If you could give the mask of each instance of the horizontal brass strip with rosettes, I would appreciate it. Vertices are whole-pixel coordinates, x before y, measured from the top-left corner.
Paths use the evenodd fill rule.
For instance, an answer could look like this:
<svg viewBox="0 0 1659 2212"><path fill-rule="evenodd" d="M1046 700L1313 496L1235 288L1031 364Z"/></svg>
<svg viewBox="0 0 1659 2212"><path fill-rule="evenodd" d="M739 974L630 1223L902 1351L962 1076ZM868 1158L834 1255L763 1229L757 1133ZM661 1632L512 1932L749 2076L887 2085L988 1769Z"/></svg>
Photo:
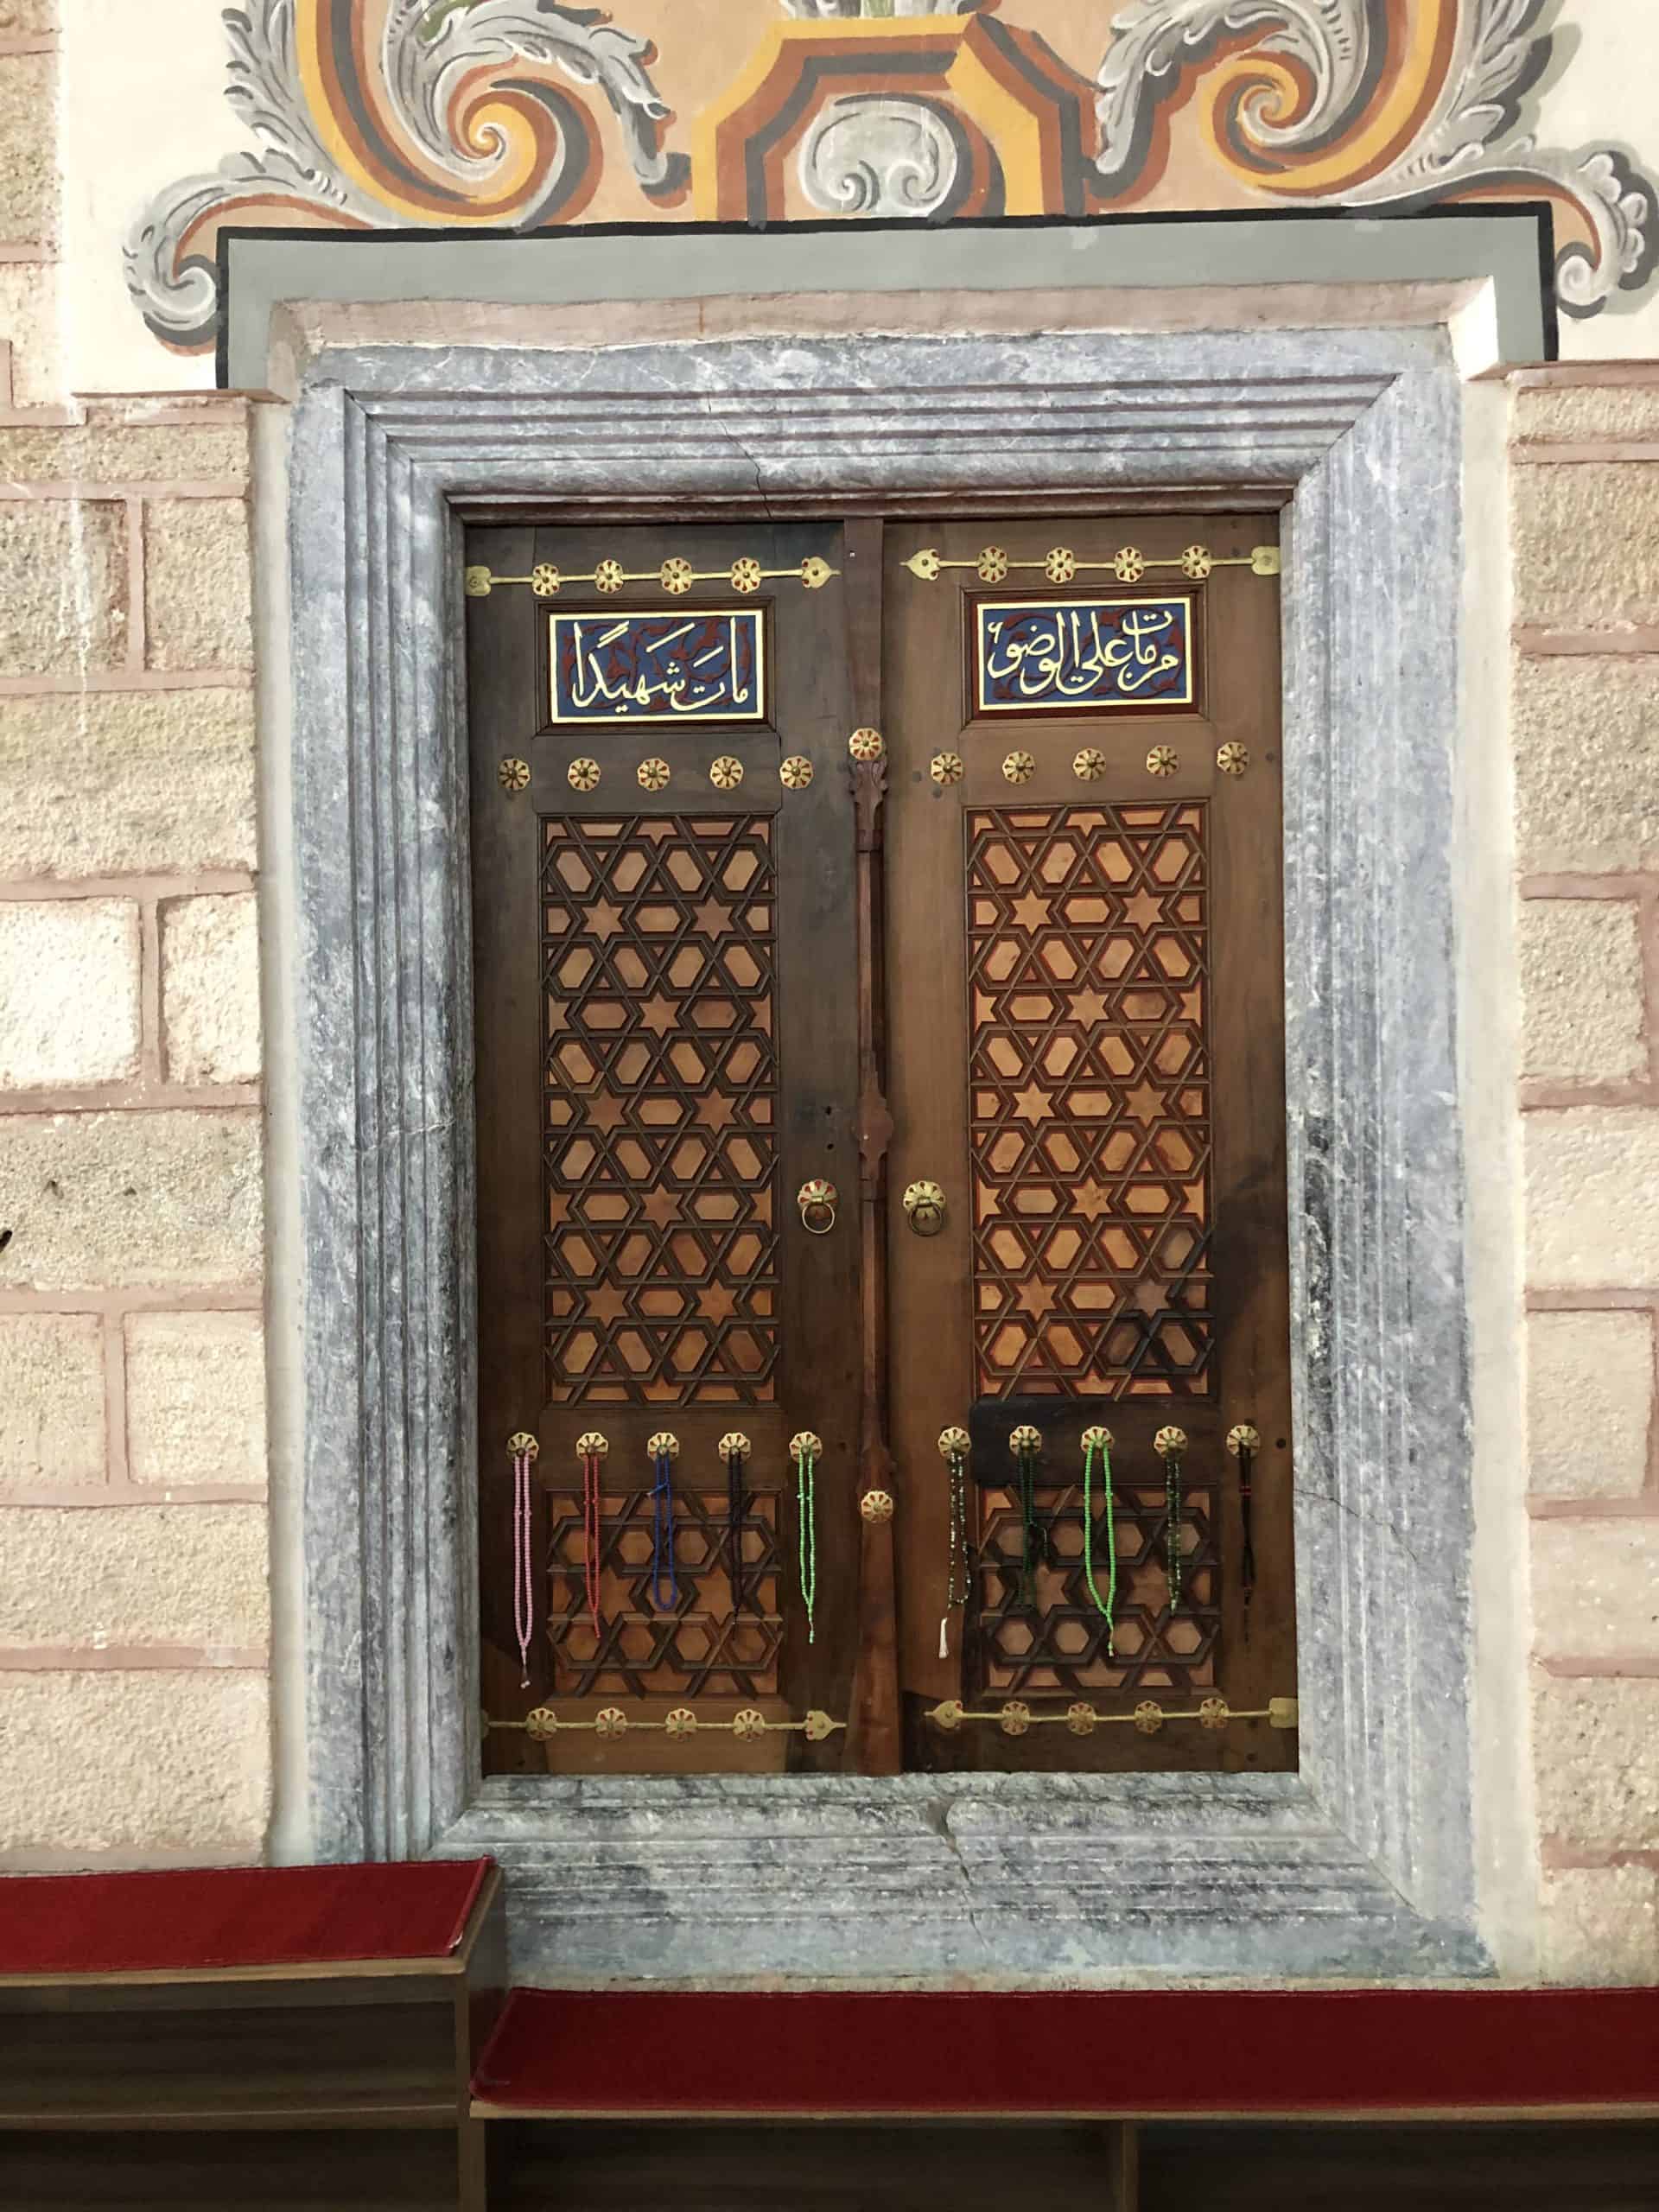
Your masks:
<svg viewBox="0 0 1659 2212"><path fill-rule="evenodd" d="M1010 1700L996 1712L968 1711L957 1700L947 1700L928 1711L925 1717L944 1732L953 1732L965 1723L990 1723L1011 1737L1024 1735L1033 1726L1065 1725L1074 1735L1090 1735L1096 1726L1130 1725L1144 1734L1156 1734L1168 1723L1195 1720L1206 1729L1217 1732L1235 1720L1266 1719L1274 1729L1287 1730L1299 1726L1297 1699L1274 1698L1266 1707L1235 1711L1220 1697L1207 1698L1194 1712L1166 1712L1153 1700L1141 1700L1131 1713L1102 1713L1086 1702L1076 1701L1062 1710L1034 1711L1022 1700Z"/></svg>
<svg viewBox="0 0 1659 2212"><path fill-rule="evenodd" d="M484 1714L486 1730L524 1732L535 1741L546 1741L561 1733L593 1732L607 1741L632 1732L664 1733L679 1739L700 1733L729 1732L741 1740L753 1740L770 1733L803 1732L812 1742L822 1741L848 1724L815 1708L800 1719L772 1720L754 1707L742 1708L729 1719L716 1720L701 1718L690 1707L675 1708L660 1719L632 1719L620 1707L607 1707L588 1719L562 1719L552 1707L537 1707L523 1719L502 1719Z"/></svg>
<svg viewBox="0 0 1659 2212"><path fill-rule="evenodd" d="M808 590L817 590L842 571L813 555L791 568L766 568L753 556L741 556L721 569L697 570L682 557L671 556L652 570L629 571L615 559L601 560L591 571L565 575L553 563L538 563L524 575L500 575L484 564L467 565L464 571L464 591L467 597L487 597L498 587L528 586L538 600L552 600L569 586L589 586L601 594L611 595L634 583L654 583L671 596L679 596L700 582L719 582L743 596L755 592L766 581L794 580Z"/></svg>
<svg viewBox="0 0 1659 2212"><path fill-rule="evenodd" d="M1109 574L1117 582L1134 583L1155 569L1176 569L1188 581L1200 582L1217 568L1243 567L1262 576L1278 576L1282 569L1280 547L1258 546L1247 555L1218 557L1205 546L1194 544L1175 556L1148 556L1134 546L1122 546L1109 556L1095 560L1080 556L1068 547L1054 547L1042 558L1014 558L999 546L987 546L974 558L946 558L931 548L923 548L905 561L906 569L922 581L931 581L950 569L971 570L984 582L1001 582L1015 570L1039 571L1051 584L1065 584L1088 573Z"/></svg>

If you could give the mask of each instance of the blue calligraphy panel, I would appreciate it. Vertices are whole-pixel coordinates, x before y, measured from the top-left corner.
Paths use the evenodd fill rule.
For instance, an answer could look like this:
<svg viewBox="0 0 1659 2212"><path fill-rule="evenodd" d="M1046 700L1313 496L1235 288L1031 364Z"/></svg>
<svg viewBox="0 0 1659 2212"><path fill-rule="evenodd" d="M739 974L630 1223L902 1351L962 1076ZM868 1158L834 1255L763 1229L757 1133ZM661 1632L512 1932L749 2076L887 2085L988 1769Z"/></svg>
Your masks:
<svg viewBox="0 0 1659 2212"><path fill-rule="evenodd" d="M562 725L613 722L761 721L766 719L766 671L763 612L757 608L658 613L550 613L550 719Z"/></svg>
<svg viewBox="0 0 1659 2212"><path fill-rule="evenodd" d="M974 671L976 712L982 715L1062 713L1075 715L1194 705L1193 601L1188 594L1163 597L1103 598L1081 597L1044 601L976 601Z"/></svg>

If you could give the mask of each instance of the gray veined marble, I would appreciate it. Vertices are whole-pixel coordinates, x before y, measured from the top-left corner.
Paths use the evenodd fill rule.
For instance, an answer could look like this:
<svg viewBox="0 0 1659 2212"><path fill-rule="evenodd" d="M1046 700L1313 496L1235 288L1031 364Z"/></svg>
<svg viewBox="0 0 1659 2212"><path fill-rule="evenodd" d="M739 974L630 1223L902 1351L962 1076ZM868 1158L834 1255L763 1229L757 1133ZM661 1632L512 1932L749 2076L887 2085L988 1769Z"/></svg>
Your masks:
<svg viewBox="0 0 1659 2212"><path fill-rule="evenodd" d="M547 1980L947 1977L1073 1982L1154 1976L1433 1975L1478 1972L1471 1809L1468 1384L1448 835L1458 690L1459 394L1442 333L779 340L558 352L386 349L324 355L310 369L293 419L291 515L307 1420L303 1457L311 1817L321 1856L495 1852L510 1871L517 1971ZM628 494L812 499L856 491L1101 490L1178 481L1282 490L1289 1097L1302 1768L1300 1776L480 1781L472 1458L474 1317L461 519L470 499L547 501L601 516Z"/></svg>

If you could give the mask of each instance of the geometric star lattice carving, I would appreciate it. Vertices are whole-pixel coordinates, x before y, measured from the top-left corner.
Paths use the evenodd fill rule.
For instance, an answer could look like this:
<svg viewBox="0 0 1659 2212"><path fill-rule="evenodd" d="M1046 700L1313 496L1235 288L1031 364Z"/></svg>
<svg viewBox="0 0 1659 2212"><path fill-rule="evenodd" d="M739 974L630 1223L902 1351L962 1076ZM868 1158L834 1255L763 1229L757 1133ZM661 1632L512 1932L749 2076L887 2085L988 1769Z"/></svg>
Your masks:
<svg viewBox="0 0 1659 2212"><path fill-rule="evenodd" d="M674 1491L674 1555L678 1599L672 1611L658 1611L651 1602L652 1544L650 1492L644 1490L601 1497L600 1527L600 1627L595 1636L583 1591L584 1529L580 1496L552 1492L547 1634L552 1649L555 1692L566 1696L765 1696L776 1694L783 1624L779 1611L779 1560L775 1493L748 1493L741 1523L743 1609L735 1612L732 1602L726 1492Z"/></svg>
<svg viewBox="0 0 1659 2212"><path fill-rule="evenodd" d="M1181 1524L1182 1605L1172 1615L1167 1604L1167 1516L1163 1485L1116 1489L1116 1599L1114 1608L1114 1659L1107 1656L1107 1621L1090 1597L1084 1566L1081 1489L1038 1490L1035 1520L1041 1531L1032 1610L1019 1606L1022 1523L1014 1496L992 1489L982 1493L975 1648L981 1688L989 1693L1075 1694L1164 1689L1196 1693L1213 1686L1220 1619L1213 1484L1184 1483ZM1094 1566L1096 1586L1106 1595L1107 1532L1096 1488Z"/></svg>
<svg viewBox="0 0 1659 2212"><path fill-rule="evenodd" d="M778 1351L778 1243L775 1221L774 868L767 817L646 817L544 819L542 934L544 1013L544 1173L548 1395L552 1402L752 1405L772 1401Z"/></svg>
<svg viewBox="0 0 1659 2212"><path fill-rule="evenodd" d="M967 816L975 1332L980 1396L1202 1397L1210 1395L1212 1321L1209 1262L1211 1148L1207 1010L1209 967L1205 803L968 811Z"/></svg>

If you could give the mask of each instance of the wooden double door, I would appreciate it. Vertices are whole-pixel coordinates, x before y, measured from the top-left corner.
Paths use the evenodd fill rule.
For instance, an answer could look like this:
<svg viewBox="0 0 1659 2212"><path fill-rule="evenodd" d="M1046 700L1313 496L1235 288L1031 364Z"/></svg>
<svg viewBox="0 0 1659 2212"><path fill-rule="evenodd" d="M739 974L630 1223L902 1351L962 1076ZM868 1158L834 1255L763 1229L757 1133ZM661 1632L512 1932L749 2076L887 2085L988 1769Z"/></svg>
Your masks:
<svg viewBox="0 0 1659 2212"><path fill-rule="evenodd" d="M487 1769L579 1772L1280 1766L1294 1764L1276 555L1270 518L1183 515L479 528L467 543L479 1217L479 1487Z"/></svg>

